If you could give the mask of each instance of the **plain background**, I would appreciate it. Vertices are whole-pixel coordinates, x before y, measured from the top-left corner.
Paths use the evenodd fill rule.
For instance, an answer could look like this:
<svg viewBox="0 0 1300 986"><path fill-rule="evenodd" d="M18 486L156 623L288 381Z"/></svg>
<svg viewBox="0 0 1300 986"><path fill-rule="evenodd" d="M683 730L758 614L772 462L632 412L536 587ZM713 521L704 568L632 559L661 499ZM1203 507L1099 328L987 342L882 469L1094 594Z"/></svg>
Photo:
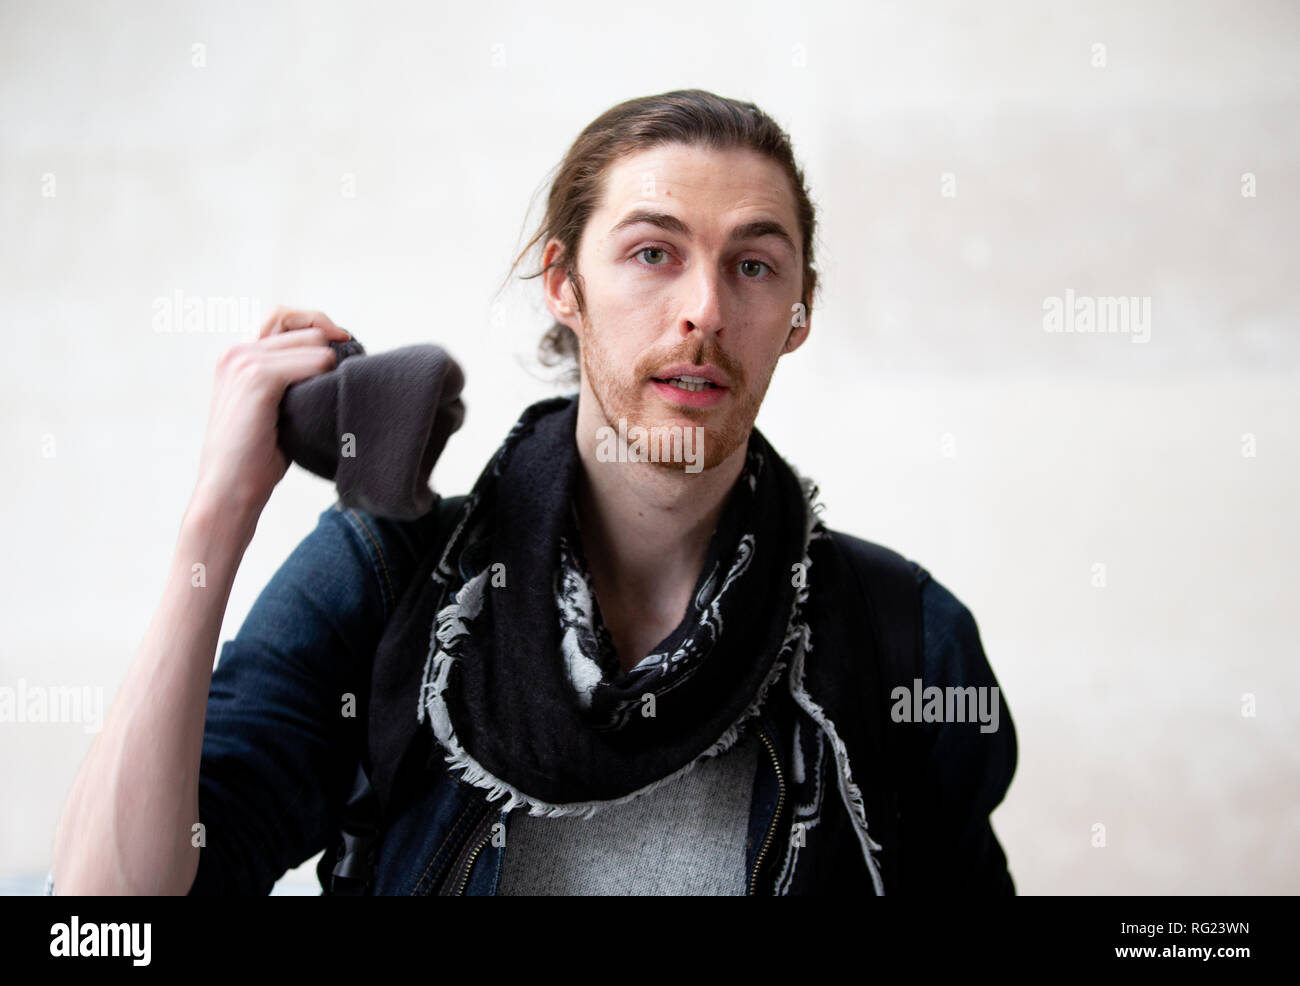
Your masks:
<svg viewBox="0 0 1300 986"><path fill-rule="evenodd" d="M444 344L466 369L468 418L433 473L441 492L465 492L524 405L555 392L528 363L546 320L537 280L494 293L537 218L546 176L587 122L620 100L690 86L757 102L790 132L820 214L817 260L823 284L807 346L781 362L757 424L791 464L820 483L827 522L920 560L973 611L1019 732L1020 768L994 823L1022 894L1296 893L1300 888L1300 750L1296 599L1300 351L1296 237L1300 222L1300 14L1291 3L994 3L612 5L587 1L555 5L7 3L0 7L0 314L8 352L0 367L5 456L0 684L100 686L109 703L153 611L196 471L216 358L277 304L322 309L376 352L423 341ZM9 890L39 890L62 802L91 738L79 724L0 723L0 871ZM233 637L257 593L334 497L332 485L294 466L273 496L236 580L221 640ZM1044 299L1076 294L1150 298L1151 336L1045 333ZM246 322L203 334L154 332L155 301L233 297L258 310ZM276 892L318 892L311 863L286 877Z"/></svg>

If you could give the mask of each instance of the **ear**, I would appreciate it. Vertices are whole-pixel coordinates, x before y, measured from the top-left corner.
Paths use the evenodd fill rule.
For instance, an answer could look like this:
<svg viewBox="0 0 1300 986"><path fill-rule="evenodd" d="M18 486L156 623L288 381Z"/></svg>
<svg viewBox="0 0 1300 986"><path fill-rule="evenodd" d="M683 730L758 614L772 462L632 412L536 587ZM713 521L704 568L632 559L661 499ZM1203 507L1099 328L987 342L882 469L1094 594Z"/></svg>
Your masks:
<svg viewBox="0 0 1300 986"><path fill-rule="evenodd" d="M792 352L802 346L806 340L810 332L810 319L792 328L782 349L781 355L785 355Z"/></svg>
<svg viewBox="0 0 1300 986"><path fill-rule="evenodd" d="M563 247L557 239L551 239L545 247L542 258L542 266L546 268L543 278L544 299L547 307L555 321L567 326L581 339L582 324L578 312L572 285L562 264L550 265L563 258Z"/></svg>

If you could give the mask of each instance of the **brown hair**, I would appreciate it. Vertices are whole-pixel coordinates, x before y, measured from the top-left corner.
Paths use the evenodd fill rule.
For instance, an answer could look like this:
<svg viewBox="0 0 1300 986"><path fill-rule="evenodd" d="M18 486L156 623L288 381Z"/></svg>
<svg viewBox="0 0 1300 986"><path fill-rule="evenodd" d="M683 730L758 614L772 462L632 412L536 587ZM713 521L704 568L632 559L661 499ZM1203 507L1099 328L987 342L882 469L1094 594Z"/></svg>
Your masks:
<svg viewBox="0 0 1300 986"><path fill-rule="evenodd" d="M563 248L551 264L521 279L538 277L554 266L562 266L572 284L579 313L583 310L582 280L575 267L579 242L588 220L599 204L605 170L615 161L628 154L670 143L701 145L718 150L742 148L758 152L781 166L789 177L794 195L804 257L802 301L805 319L811 315L813 295L817 286L813 245L816 222L815 211L785 130L754 104L726 98L701 89L686 89L628 100L605 111L582 131L554 172L544 217L537 231L512 264L507 280L533 246L558 238ZM578 340L571 329L557 321L547 330L538 347L538 360L547 367L565 366L561 379L571 383L579 379Z"/></svg>

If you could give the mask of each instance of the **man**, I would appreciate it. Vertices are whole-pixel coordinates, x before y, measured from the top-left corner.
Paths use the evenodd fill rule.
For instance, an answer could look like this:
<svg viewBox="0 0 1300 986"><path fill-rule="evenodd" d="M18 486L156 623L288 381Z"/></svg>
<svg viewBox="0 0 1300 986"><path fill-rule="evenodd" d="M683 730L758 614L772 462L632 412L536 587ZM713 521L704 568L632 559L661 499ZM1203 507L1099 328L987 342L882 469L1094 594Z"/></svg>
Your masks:
<svg viewBox="0 0 1300 986"><path fill-rule="evenodd" d="M264 592L212 678L195 795L205 843L183 859L189 892L265 892L277 876L327 845L342 810L344 839L319 867L325 889L394 893L1014 893L1005 858L987 820L1015 771L1015 733L968 611L921 567L825 528L816 517L816 486L799 478L753 426L778 360L807 342L816 280L812 259L813 209L784 133L756 107L692 89L629 101L606 112L580 134L558 172L539 234L552 356L579 364L579 393L528 407L467 495L406 524L335 505ZM337 330L326 317L310 312L262 334ZM890 685L916 683L950 697L946 706L900 696ZM364 716L338 715L339 695L358 698ZM354 756L364 768L344 812ZM354 825L366 805L375 824Z"/></svg>

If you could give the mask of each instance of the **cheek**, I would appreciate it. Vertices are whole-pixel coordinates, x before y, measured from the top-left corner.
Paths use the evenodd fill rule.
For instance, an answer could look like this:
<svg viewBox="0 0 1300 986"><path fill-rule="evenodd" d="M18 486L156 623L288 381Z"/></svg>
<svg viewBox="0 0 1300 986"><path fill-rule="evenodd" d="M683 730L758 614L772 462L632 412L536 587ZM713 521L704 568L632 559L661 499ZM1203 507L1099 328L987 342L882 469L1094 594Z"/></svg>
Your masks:
<svg viewBox="0 0 1300 986"><path fill-rule="evenodd" d="M610 335L624 336L636 332L666 307L666 300L659 294L648 291L637 279L615 274L597 281L589 277L586 283L586 294L589 318L600 328L605 329L607 348L610 348Z"/></svg>
<svg viewBox="0 0 1300 986"><path fill-rule="evenodd" d="M769 327L750 332L746 337L746 343L736 356L744 365L747 380L758 380L765 376L778 361L788 332L779 327L773 328Z"/></svg>
<svg viewBox="0 0 1300 986"><path fill-rule="evenodd" d="M639 307L664 294L664 278L651 276L641 276L629 267L616 265L599 271L599 283L593 287L601 300L602 306L610 310L624 311Z"/></svg>

